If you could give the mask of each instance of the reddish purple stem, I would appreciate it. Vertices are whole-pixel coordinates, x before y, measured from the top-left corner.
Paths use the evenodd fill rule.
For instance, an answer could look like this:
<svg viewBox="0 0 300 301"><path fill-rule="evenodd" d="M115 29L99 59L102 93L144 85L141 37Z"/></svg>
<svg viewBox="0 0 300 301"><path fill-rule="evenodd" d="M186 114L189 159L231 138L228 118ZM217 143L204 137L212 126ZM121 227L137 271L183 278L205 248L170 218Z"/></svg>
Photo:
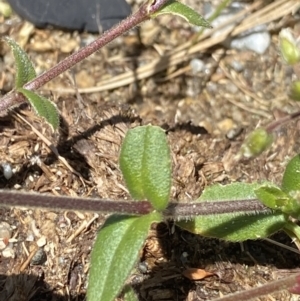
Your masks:
<svg viewBox="0 0 300 301"><path fill-rule="evenodd" d="M151 15L161 9L169 0L150 0L141 6L137 12L131 15L120 23L104 33L97 39L88 45L66 58L50 69L24 85L24 88L30 90L36 90L55 78L62 73L77 64L109 43L116 38L145 21L151 18ZM14 92L12 92L5 95L0 101L0 114L12 107L26 101L22 94Z"/></svg>

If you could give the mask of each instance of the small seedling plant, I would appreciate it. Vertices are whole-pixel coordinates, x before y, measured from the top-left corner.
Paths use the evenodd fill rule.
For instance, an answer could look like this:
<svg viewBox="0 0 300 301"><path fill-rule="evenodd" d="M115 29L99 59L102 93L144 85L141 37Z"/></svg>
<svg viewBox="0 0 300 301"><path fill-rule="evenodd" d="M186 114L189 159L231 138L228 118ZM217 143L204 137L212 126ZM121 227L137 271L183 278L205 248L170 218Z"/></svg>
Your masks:
<svg viewBox="0 0 300 301"><path fill-rule="evenodd" d="M250 239L265 238L282 229L300 245L300 228L297 224L300 217L300 155L295 156L288 164L283 175L281 186L277 186L270 182L254 183L234 183L226 186L218 185L207 187L198 199L191 203L181 204L170 202L171 178L171 158L165 132L159 127L149 125L137 127L128 131L121 148L119 163L125 181L133 201L120 201L112 202L103 200L30 194L23 194L18 192L0 191L0 204L6 206L27 206L48 208L98 211L113 213L105 222L98 234L92 251L87 294L88 301L112 301L124 290L124 299L137 301L137 297L130 287L124 287L127 279L137 261L139 252L143 245L152 224L165 221L169 219L173 220L178 227L197 234L233 242L239 242ZM48 71L38 76L25 52L9 37L4 38L11 48L15 57L17 70L16 74L15 89L1 99L0 104L1 112L28 101L38 115L42 117L55 131L59 126L59 113L55 105L48 99L38 94L35 90L84 59L123 33L144 21L162 14L174 14L185 18L188 22L198 26L209 27L209 23L193 10L177 1L171 0L149 0L134 14L104 34L88 46L70 56ZM281 123L277 122L265 128L256 129L247 137L240 154L248 157L257 156L271 144L273 137L270 132ZM295 293L300 293L300 274L252 290L245 295L241 293L221 300L247 300L278 290L288 288ZM283 56L288 63L297 64L300 60L299 49L295 42L284 36L281 40ZM299 82L292 85L291 94L295 100L299 95ZM300 113L292 115L289 120L296 118Z"/></svg>
<svg viewBox="0 0 300 301"><path fill-rule="evenodd" d="M171 163L170 152L165 133L161 128L154 126L141 126L128 131L122 146L120 156L120 167L132 198L138 201L148 200L152 207L149 213L141 216L113 215L107 220L99 233L92 252L88 294L88 300L113 300L119 292L135 264L138 253L144 242L151 224L155 222L161 222L169 218L175 220L177 226L194 233L204 236L213 237L233 242L238 242L250 239L266 238L277 231L282 230L292 237L300 238L300 228L295 221L299 219L300 207L299 197L300 181L300 155L295 156L287 166L280 187L268 182L262 183L234 183L226 186L218 185L211 186L204 190L200 198L188 206L169 204L171 181ZM254 201L258 199L261 203Z"/></svg>

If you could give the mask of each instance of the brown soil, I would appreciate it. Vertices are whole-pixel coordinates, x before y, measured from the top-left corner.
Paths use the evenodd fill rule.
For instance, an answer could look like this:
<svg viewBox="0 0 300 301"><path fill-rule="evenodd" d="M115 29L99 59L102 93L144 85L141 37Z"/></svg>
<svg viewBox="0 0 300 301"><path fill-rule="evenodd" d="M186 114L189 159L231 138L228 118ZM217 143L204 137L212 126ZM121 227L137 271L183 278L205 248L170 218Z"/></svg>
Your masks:
<svg viewBox="0 0 300 301"><path fill-rule="evenodd" d="M176 18L167 17L152 21L119 39L47 85L41 92L56 103L61 112L62 124L58 134L54 132L26 106L0 119L1 132L0 163L10 163L15 173L9 181L0 175L0 189L14 189L72 196L85 196L115 199L129 199L118 165L118 157L121 143L127 130L141 124L156 124L167 130L173 161L172 200L188 202L197 198L205 187L213 183L249 182L269 180L279 184L287 161L299 151L299 125L296 121L276 130L276 138L270 150L255 159L236 162L235 158L246 135L258 125L264 125L286 114L299 110L299 105L289 100L287 93L294 72L283 64L278 52L278 28L272 31L272 44L264 55L225 49L218 44L205 51L182 57L181 62L154 75L114 89L85 94L79 89L98 86L105 80L150 63L156 58L193 38L194 34L186 23ZM140 263L129 280L139 293L141 300L209 300L237 291L248 289L297 271L300 263L300 256L263 240L232 243L197 236L181 230L170 224L154 225L144 248ZM81 212L16 208L6 209L0 208L0 222L7 222L12 229L12 237L5 254L0 256L0 300L85 300L90 251L97 231L105 219L104 215ZM13 16L8 21L0 20L0 33L15 38L29 54L40 73L44 71L94 37L88 34L66 33L55 30L39 30ZM0 50L0 88L3 94L13 89L14 67L13 59L8 47L2 44ZM189 280L181 274L188 268L201 268L215 275L199 281ZM32 127L52 142L70 167L57 159L41 138L33 131ZM188 64L192 58L200 58L206 63L205 72L194 74ZM278 233L271 238L286 245L295 247L284 233ZM287 291L260 300L292 300ZM279 21L281 27L294 26L294 17L287 15ZM233 69L234 62L239 62L243 69L238 72ZM39 249L36 243L44 237L46 241ZM35 163L38 157L42 162L42 168ZM26 124L21 117L25 118L31 125Z"/></svg>

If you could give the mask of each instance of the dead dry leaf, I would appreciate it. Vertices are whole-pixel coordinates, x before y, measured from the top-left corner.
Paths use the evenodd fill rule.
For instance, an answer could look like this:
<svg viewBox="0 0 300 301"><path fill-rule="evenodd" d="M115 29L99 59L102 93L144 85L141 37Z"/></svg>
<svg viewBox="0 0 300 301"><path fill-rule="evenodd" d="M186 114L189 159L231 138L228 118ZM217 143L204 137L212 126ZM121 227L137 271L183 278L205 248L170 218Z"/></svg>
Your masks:
<svg viewBox="0 0 300 301"><path fill-rule="evenodd" d="M210 276L215 275L212 273L199 268L188 268L182 272L183 276L191 280L200 280Z"/></svg>

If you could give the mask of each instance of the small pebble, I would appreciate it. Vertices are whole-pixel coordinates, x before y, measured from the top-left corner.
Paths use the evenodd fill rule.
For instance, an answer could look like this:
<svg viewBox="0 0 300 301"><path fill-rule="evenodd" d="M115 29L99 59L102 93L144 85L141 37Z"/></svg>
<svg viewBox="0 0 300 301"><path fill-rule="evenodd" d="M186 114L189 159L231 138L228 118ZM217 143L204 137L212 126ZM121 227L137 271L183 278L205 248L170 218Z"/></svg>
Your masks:
<svg viewBox="0 0 300 301"><path fill-rule="evenodd" d="M4 240L0 240L0 250L2 250L6 248L7 246L7 242Z"/></svg>
<svg viewBox="0 0 300 301"><path fill-rule="evenodd" d="M259 54L263 54L267 49L269 46L271 42L271 38L270 34L267 30L266 26L257 26L250 31L252 32L248 32L233 39L230 43L230 47L235 49L242 50L251 50Z"/></svg>
<svg viewBox="0 0 300 301"><path fill-rule="evenodd" d="M31 260L31 264L34 265L41 265L46 262L47 258L47 256L45 252L42 248L39 248L34 255Z"/></svg>
<svg viewBox="0 0 300 301"><path fill-rule="evenodd" d="M8 241L11 237L12 232L9 224L5 222L1 222L0 225L0 250L2 250L6 248L8 243Z"/></svg>
<svg viewBox="0 0 300 301"><path fill-rule="evenodd" d="M59 265L62 265L66 263L66 259L63 257L59 257L58 259Z"/></svg>
<svg viewBox="0 0 300 301"><path fill-rule="evenodd" d="M1 165L3 169L3 173L4 177L8 180L13 176L13 171L10 163L2 163Z"/></svg>
<svg viewBox="0 0 300 301"><path fill-rule="evenodd" d="M10 225L6 222L0 222L0 238L9 238L7 239L11 238L11 229Z"/></svg>
<svg viewBox="0 0 300 301"><path fill-rule="evenodd" d="M227 139L232 140L233 140L239 136L243 130L242 127L238 127L236 128L237 127L230 129L227 133L226 135Z"/></svg>
<svg viewBox="0 0 300 301"><path fill-rule="evenodd" d="M188 259L189 254L187 252L183 252L180 257L180 259L183 265L187 264L189 260Z"/></svg>
<svg viewBox="0 0 300 301"><path fill-rule="evenodd" d="M141 261L138 265L138 270L143 274L147 273L148 269L148 265L144 260L142 263Z"/></svg>
<svg viewBox="0 0 300 301"><path fill-rule="evenodd" d="M217 123L217 126L221 131L222 132L226 134L227 132L235 126L233 120L229 118L226 118Z"/></svg>
<svg viewBox="0 0 300 301"><path fill-rule="evenodd" d="M244 65L240 62L236 60L233 60L230 65L231 65L232 68L237 72L241 72L245 69Z"/></svg>
<svg viewBox="0 0 300 301"><path fill-rule="evenodd" d="M234 83L229 82L226 86L226 90L232 94L235 94L239 91L237 87Z"/></svg>
<svg viewBox="0 0 300 301"><path fill-rule="evenodd" d="M131 276L130 279L130 284L132 285L136 285L141 284L144 280L144 275L135 274Z"/></svg>
<svg viewBox="0 0 300 301"><path fill-rule="evenodd" d="M26 241L33 242L35 237L33 233L28 233L26 239Z"/></svg>
<svg viewBox="0 0 300 301"><path fill-rule="evenodd" d="M2 256L5 258L15 258L15 251L10 247L8 247L2 251Z"/></svg>
<svg viewBox="0 0 300 301"><path fill-rule="evenodd" d="M38 248L39 246L40 248L46 245L47 241L45 236L40 237L37 241Z"/></svg>
<svg viewBox="0 0 300 301"><path fill-rule="evenodd" d="M271 36L265 24L262 24L242 33L234 38L225 40L223 43L225 47L241 50L251 50L259 54L263 54L269 46L271 42ZM217 27L228 20L235 16L238 12L245 8L245 6L238 2L234 2L225 10L211 23L213 27ZM224 26L212 35L216 37L222 34L226 31L229 31L233 29L235 25L231 23L230 25ZM207 9L207 14L204 15L206 19L211 15L213 11L212 7Z"/></svg>
<svg viewBox="0 0 300 301"><path fill-rule="evenodd" d="M205 63L202 60L195 58L190 61L190 66L192 70L193 74L195 74L199 73L204 70Z"/></svg>

